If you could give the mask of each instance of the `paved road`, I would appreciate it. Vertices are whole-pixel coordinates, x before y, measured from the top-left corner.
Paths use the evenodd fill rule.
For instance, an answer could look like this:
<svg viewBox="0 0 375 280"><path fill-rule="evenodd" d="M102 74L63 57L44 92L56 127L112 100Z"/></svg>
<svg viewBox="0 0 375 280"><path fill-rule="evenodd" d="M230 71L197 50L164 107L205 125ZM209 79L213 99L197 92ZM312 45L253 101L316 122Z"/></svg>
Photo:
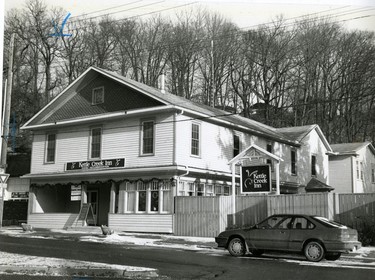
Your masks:
<svg viewBox="0 0 375 280"><path fill-rule="evenodd" d="M241 258L235 258L222 251L201 251L197 252L173 249L121 244L117 245L66 240L41 239L13 237L0 235L0 250L6 252L38 256L124 265L148 267L158 269L159 279L277 279L296 279L301 280L332 279L336 280L355 279L359 280L366 279L373 279L375 266L357 265L331 266L329 262L323 262L318 265L305 262L302 257L296 256L283 257L271 256L260 258L248 256ZM10 276L0 275L0 279L29 279L33 280L40 279L74 279L74 277L46 277ZM74 280L82 280L78 278Z"/></svg>

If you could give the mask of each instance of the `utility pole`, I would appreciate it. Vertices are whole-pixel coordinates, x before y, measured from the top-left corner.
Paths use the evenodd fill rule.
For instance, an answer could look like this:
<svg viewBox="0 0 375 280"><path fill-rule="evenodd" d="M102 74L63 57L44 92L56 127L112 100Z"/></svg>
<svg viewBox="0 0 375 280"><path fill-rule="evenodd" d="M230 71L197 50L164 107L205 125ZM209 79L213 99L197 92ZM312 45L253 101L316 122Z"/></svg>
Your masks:
<svg viewBox="0 0 375 280"><path fill-rule="evenodd" d="M4 196L5 192L4 189L8 188L6 182L10 174L6 174L7 160L7 151L8 143L10 114L11 102L11 97L13 78L13 66L14 46L15 34L13 33L10 40L9 56L8 65L8 75L6 89L6 95L4 98L4 118L2 121L2 130L3 132L1 136L2 140L1 155L0 153L1 158L0 169L0 190L1 188L0 196L1 194L0 203L0 228L2 227L3 221Z"/></svg>

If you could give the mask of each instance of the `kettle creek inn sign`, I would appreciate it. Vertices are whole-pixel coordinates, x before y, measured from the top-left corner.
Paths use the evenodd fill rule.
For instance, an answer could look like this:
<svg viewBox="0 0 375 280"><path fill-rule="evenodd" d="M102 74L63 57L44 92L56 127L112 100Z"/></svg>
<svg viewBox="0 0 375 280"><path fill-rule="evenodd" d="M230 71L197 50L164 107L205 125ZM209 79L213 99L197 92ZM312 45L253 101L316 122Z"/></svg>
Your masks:
<svg viewBox="0 0 375 280"><path fill-rule="evenodd" d="M90 170L112 169L114 168L124 168L125 166L125 158L117 158L115 159L108 159L98 160L88 161L68 162L66 164L66 171L85 170L83 171Z"/></svg>
<svg viewBox="0 0 375 280"><path fill-rule="evenodd" d="M241 194L254 193L267 193L271 192L271 172L270 165L261 165L257 166L245 166L241 167Z"/></svg>

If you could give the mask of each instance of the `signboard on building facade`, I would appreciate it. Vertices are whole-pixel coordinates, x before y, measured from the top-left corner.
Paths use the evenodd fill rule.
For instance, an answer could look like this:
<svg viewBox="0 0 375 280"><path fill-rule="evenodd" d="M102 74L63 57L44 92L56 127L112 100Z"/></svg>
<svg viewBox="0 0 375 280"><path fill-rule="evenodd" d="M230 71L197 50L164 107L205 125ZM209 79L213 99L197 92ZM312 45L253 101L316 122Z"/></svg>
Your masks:
<svg viewBox="0 0 375 280"><path fill-rule="evenodd" d="M82 188L81 185L71 185L71 201L80 201L81 199Z"/></svg>
<svg viewBox="0 0 375 280"><path fill-rule="evenodd" d="M94 170L112 168L124 168L125 166L125 158L118 158L116 159L112 159L98 160L88 161L68 162L66 164L66 171L81 170Z"/></svg>
<svg viewBox="0 0 375 280"><path fill-rule="evenodd" d="M271 192L271 170L269 165L261 165L257 166L243 166L241 169L241 193L245 194L248 193L267 193Z"/></svg>

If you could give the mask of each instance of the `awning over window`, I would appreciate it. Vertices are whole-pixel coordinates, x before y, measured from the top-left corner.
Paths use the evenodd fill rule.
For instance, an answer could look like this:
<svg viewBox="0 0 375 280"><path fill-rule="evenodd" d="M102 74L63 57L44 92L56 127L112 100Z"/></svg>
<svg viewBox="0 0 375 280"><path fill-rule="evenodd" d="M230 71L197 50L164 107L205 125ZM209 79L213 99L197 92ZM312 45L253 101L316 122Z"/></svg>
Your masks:
<svg viewBox="0 0 375 280"><path fill-rule="evenodd" d="M322 182L315 178L312 178L309 182L305 188L306 192L329 192L333 190L334 190L334 188Z"/></svg>

